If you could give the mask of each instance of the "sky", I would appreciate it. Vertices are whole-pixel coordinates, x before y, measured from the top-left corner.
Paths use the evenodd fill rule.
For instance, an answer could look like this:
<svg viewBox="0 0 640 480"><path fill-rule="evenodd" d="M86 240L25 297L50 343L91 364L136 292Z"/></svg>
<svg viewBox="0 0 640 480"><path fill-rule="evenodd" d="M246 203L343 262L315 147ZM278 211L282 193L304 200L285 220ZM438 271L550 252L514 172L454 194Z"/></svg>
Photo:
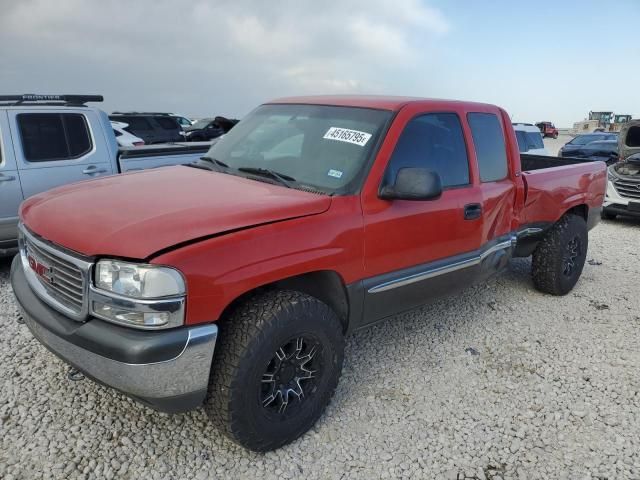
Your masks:
<svg viewBox="0 0 640 480"><path fill-rule="evenodd" d="M282 96L317 94L384 94L456 99L495 103L505 108L516 122L554 121L558 126L570 126L588 115L589 110L605 110L640 117L640 96L635 89L640 77L640 42L632 40L640 24L640 0L517 2L510 0L339 0L179 0L0 0L0 93L95 93L105 95L104 110L170 111L197 117L222 115L240 118L260 103Z"/></svg>

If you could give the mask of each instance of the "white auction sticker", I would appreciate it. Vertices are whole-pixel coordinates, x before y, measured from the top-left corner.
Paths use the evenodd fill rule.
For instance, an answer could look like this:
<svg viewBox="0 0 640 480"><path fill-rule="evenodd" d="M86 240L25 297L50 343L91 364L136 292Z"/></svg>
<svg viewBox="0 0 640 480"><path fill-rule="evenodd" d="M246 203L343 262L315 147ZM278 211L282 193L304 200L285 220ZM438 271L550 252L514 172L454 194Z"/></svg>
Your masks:
<svg viewBox="0 0 640 480"><path fill-rule="evenodd" d="M372 135L368 133L359 131L342 128L335 127L331 127L325 134L323 138L355 144L360 146L364 146L368 141Z"/></svg>

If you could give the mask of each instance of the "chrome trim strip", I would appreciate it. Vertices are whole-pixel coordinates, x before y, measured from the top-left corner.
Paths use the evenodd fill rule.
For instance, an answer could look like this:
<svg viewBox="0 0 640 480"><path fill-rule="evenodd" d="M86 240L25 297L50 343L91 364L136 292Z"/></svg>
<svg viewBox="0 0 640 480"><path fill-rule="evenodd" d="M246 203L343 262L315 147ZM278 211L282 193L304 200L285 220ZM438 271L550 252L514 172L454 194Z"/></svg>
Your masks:
<svg viewBox="0 0 640 480"><path fill-rule="evenodd" d="M77 346L62 339L43 327L25 313L23 317L33 336L64 360L80 368L83 372L100 381L127 394L144 398L165 398L203 390L207 388L214 349L217 339L218 327L214 324L192 327L182 352L175 357L161 362L142 364L130 364L107 358Z"/></svg>
<svg viewBox="0 0 640 480"><path fill-rule="evenodd" d="M154 299L136 299L109 292L105 292L97 288L91 284L89 288L90 296L90 306L89 308L91 315L114 324L117 324L141 330L160 330L184 325L186 298L183 296ZM159 326L143 326L137 325L127 322L120 322L111 318L98 314L94 309L92 303L96 301L111 306L134 312L167 312L171 314L169 320L166 324Z"/></svg>
<svg viewBox="0 0 640 480"><path fill-rule="evenodd" d="M542 232L544 230L541 228L534 227L531 227L518 231L518 237L534 235Z"/></svg>
<svg viewBox="0 0 640 480"><path fill-rule="evenodd" d="M386 282L375 286L368 289L368 293L379 293L418 282L424 280L454 272L458 270L471 267L479 264L490 255L498 251L513 248L517 241L517 236L512 234L509 240L503 241L492 246L476 256L447 265L440 267L428 269L422 272Z"/></svg>
<svg viewBox="0 0 640 480"><path fill-rule="evenodd" d="M72 319L78 321L84 321L88 314L88 303L87 299L88 287L90 280L90 273L93 263L68 254L61 250L55 248L43 241L38 239L26 229L21 222L18 227L19 241L19 249L23 270L25 274L27 282L37 296L51 307ZM50 295L35 273L29 266L24 238L26 238L37 247L59 258L76 266L81 272L83 280L82 292L83 300L80 313L62 304Z"/></svg>

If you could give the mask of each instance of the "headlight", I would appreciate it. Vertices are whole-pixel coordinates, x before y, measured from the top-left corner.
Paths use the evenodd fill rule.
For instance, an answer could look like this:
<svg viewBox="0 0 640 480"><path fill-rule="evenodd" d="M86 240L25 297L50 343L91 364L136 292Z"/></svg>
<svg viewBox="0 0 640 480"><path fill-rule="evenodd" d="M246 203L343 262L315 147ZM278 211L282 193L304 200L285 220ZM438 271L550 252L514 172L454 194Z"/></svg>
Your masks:
<svg viewBox="0 0 640 480"><path fill-rule="evenodd" d="M613 171L613 166L612 166L607 169L607 175L609 180L611 181L615 181L617 177L617 176Z"/></svg>
<svg viewBox="0 0 640 480"><path fill-rule="evenodd" d="M143 299L158 298L185 294L185 286L183 278L177 270L167 267L144 264L138 264L113 260L101 260L96 264L95 283L98 288L132 298Z"/></svg>
<svg viewBox="0 0 640 480"><path fill-rule="evenodd" d="M91 288L91 313L97 317L115 323L142 329L160 329L176 327L184 324L185 304L185 283L181 274L173 268L146 264L138 264L114 260L101 260L96 264L94 284Z"/></svg>

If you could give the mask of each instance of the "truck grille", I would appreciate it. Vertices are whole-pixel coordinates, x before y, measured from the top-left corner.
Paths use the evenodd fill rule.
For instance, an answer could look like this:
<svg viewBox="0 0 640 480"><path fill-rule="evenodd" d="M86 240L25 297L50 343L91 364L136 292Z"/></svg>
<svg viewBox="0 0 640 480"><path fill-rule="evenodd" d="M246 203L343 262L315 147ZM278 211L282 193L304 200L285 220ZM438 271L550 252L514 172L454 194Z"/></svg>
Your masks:
<svg viewBox="0 0 640 480"><path fill-rule="evenodd" d="M618 179L614 181L614 186L617 192L623 197L634 199L640 199L640 182L635 182L627 180L622 179Z"/></svg>
<svg viewBox="0 0 640 480"><path fill-rule="evenodd" d="M56 309L76 320L84 320L87 313L86 291L91 263L67 254L49 243L36 238L23 228L21 231L20 248L23 266L29 283L36 294L43 300Z"/></svg>

